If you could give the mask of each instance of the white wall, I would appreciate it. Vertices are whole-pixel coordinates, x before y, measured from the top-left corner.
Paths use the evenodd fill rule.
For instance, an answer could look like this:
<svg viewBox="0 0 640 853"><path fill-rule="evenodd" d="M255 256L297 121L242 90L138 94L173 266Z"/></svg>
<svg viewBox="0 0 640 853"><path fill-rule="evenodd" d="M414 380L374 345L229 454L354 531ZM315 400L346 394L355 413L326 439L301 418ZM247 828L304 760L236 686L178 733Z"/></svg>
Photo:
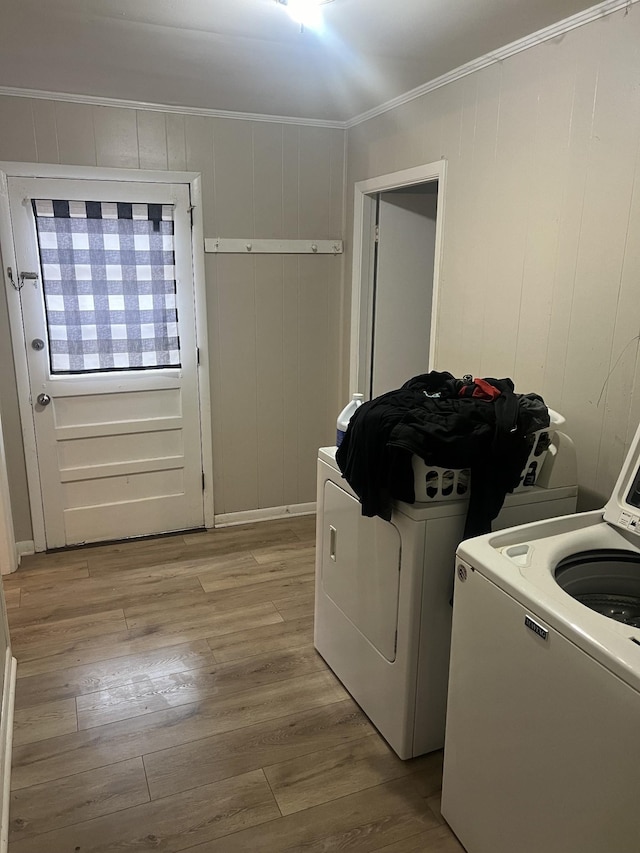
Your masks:
<svg viewBox="0 0 640 853"><path fill-rule="evenodd" d="M636 5L485 68L348 131L347 234L352 232L353 182L444 158L448 161L444 237L436 366L454 373L513 377L520 392L541 392L548 404L567 417L567 430L577 442L582 507L601 506L611 489L640 417L640 345L640 175L638 168L640 133L640 7Z"/></svg>

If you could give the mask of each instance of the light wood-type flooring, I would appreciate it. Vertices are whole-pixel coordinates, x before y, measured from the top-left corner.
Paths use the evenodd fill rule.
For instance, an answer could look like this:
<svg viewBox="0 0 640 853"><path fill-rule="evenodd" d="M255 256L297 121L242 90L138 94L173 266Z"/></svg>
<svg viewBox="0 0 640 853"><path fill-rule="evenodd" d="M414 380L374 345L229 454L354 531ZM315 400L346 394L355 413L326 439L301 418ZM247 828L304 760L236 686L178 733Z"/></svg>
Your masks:
<svg viewBox="0 0 640 853"><path fill-rule="evenodd" d="M116 853L148 851L204 853L325 853L331 851L402 853L465 853L440 816L441 755L437 753L404 763L397 758L313 649L314 517L306 517L27 557L18 572L4 580L13 648L18 664L10 823L10 853Z"/></svg>

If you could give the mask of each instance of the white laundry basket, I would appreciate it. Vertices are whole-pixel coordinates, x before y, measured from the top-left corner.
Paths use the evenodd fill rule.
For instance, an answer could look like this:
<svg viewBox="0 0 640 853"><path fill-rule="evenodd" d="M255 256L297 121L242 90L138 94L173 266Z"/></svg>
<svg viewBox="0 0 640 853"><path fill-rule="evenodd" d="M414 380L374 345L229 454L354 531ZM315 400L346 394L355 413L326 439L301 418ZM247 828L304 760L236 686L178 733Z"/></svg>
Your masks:
<svg viewBox="0 0 640 853"><path fill-rule="evenodd" d="M469 469L450 469L426 465L420 457L413 455L412 460L414 478L415 500L420 503L460 499L469 493L471 477ZM518 491L534 486L550 445L556 431L565 423L565 418L553 410L549 408L550 423L549 427L531 433L531 448L526 464L521 473L520 482L514 491Z"/></svg>

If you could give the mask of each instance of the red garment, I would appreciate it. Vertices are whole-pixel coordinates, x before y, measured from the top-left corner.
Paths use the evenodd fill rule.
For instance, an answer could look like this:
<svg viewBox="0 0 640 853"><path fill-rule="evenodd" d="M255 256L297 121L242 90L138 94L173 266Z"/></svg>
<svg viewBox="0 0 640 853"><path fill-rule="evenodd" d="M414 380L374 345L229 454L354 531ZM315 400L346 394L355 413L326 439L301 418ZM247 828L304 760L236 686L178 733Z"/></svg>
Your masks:
<svg viewBox="0 0 640 853"><path fill-rule="evenodd" d="M459 391L459 396L468 397L491 401L500 396L501 391L484 379L480 378L474 378L472 382L461 387Z"/></svg>

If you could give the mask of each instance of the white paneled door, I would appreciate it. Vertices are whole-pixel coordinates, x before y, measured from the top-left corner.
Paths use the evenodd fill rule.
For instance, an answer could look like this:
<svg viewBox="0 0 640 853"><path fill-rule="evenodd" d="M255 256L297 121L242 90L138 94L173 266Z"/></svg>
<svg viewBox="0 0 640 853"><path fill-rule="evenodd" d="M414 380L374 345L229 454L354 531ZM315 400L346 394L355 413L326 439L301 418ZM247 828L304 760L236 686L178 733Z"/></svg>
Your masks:
<svg viewBox="0 0 640 853"><path fill-rule="evenodd" d="M12 271L13 283L19 291L26 347L47 548L101 541L203 526L203 493L189 187L185 185L65 179L9 178L9 196L17 270Z"/></svg>

